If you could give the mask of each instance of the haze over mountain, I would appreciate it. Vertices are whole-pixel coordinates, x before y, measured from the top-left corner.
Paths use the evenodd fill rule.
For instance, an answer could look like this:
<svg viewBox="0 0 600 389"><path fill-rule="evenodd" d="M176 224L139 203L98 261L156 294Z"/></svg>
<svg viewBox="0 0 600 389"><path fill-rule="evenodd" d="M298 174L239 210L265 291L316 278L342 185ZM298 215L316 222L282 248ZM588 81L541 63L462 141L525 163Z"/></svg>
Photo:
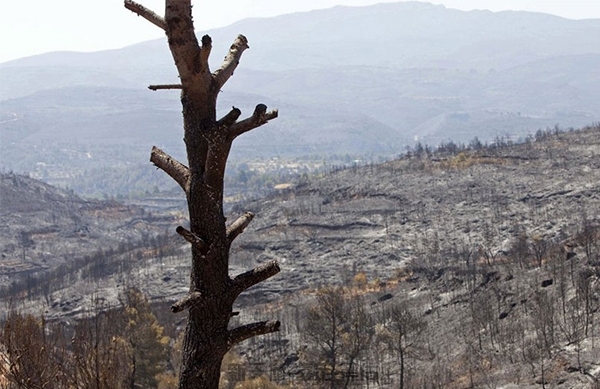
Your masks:
<svg viewBox="0 0 600 389"><path fill-rule="evenodd" d="M233 104L249 116L257 102L280 109L280 119L239 139L234 147L234 158L344 154L395 155L417 139L434 144L449 140L492 139L497 136L523 136L549 126L580 126L600 120L600 19L575 21L544 14L521 12L458 11L424 2L382 4L365 7L341 7L261 19L249 19L207 33L213 37L212 67L216 68L234 37L241 32L249 38L251 50L246 51L236 74L224 88L219 104L224 114ZM176 71L164 38L120 49L91 53L55 52L0 64L0 167L32 172L53 182L67 184L91 169L108 175L126 165L145 163L152 143L167 148L175 157L182 154L180 106L177 91L148 92L147 84L177 82ZM71 171L59 179L55 170Z"/></svg>

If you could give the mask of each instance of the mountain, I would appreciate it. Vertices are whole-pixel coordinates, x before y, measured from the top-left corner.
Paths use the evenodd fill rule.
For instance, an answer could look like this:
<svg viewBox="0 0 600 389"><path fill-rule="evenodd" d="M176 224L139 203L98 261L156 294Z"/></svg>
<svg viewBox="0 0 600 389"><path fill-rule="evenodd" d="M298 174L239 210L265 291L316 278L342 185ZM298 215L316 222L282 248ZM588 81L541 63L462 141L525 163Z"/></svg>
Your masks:
<svg viewBox="0 0 600 389"><path fill-rule="evenodd" d="M242 32L251 42L235 75L223 89L219 107L224 115L234 104L248 116L259 101L281 111L278 120L238 139L234 148L232 161L279 156L298 158L331 158L331 154L362 156L394 156L417 139L434 145L449 140L492 139L498 136L522 137L546 126L577 127L600 120L600 46L600 20L569 20L549 15L524 12L459 11L421 2L400 2L361 7L341 7L269 18L247 19L227 27L207 32L213 37L212 68L216 68L232 39ZM55 52L0 64L0 166L19 171L28 171L53 183L80 188L83 177L99 174L118 184L104 186L106 191L130 191L137 187L166 184L162 179L145 173L143 164L153 143L168 149L172 155L183 155L179 98L176 91L148 92L147 84L177 82L175 68L164 38L119 49L90 53ZM145 178L133 187L117 179L123 174L124 166ZM58 178L55 170L67 172L67 177Z"/></svg>

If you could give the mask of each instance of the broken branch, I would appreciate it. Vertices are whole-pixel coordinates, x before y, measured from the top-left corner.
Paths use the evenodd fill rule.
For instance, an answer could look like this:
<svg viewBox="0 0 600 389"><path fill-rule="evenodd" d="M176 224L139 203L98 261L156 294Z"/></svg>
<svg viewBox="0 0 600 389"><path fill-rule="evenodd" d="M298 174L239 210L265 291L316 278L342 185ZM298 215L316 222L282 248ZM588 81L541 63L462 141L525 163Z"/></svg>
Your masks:
<svg viewBox="0 0 600 389"><path fill-rule="evenodd" d="M202 301L202 296L200 292L192 292L171 306L171 310L174 314L190 308L198 304Z"/></svg>
<svg viewBox="0 0 600 389"><path fill-rule="evenodd" d="M166 31L167 25L163 17L160 16L151 10L136 2L131 0L125 0L124 3L125 8L135 13L139 16L141 16L150 22L157 26Z"/></svg>
<svg viewBox="0 0 600 389"><path fill-rule="evenodd" d="M212 50L212 40L210 36L208 35L204 35L201 40L202 46L201 45L200 60L201 65L207 72L211 71L209 69L209 64L208 62L211 50Z"/></svg>
<svg viewBox="0 0 600 389"><path fill-rule="evenodd" d="M178 89L182 89L182 85L180 84L166 84L162 85L149 85L148 88L149 89L154 91L161 90Z"/></svg>
<svg viewBox="0 0 600 389"><path fill-rule="evenodd" d="M207 244L199 237L195 234L181 226L176 227L176 232L195 247L201 251L205 251L206 250Z"/></svg>
<svg viewBox="0 0 600 389"><path fill-rule="evenodd" d="M232 106L232 110L226 115L217 122L217 127L228 127L234 124L241 114L241 111L237 108Z"/></svg>
<svg viewBox="0 0 600 389"><path fill-rule="evenodd" d="M243 52L249 48L247 38L242 35L238 35L238 36L231 46L227 55L221 67L212 74L216 83L216 89L219 90L233 74L238 65Z"/></svg>
<svg viewBox="0 0 600 389"><path fill-rule="evenodd" d="M264 322L259 322L246 325L239 327L234 329L229 332L228 343L229 348L245 340L258 335L262 335L279 331L280 327L280 321L266 321Z"/></svg>
<svg viewBox="0 0 600 389"><path fill-rule="evenodd" d="M261 126L271 120L278 117L278 111L274 110L266 113L267 106L263 104L258 104L252 116L246 119L236 123L232 125L229 129L228 133L230 137L234 138L240 135L253 129Z"/></svg>
<svg viewBox="0 0 600 389"><path fill-rule="evenodd" d="M238 294L251 287L273 276L280 272L280 268L277 261L271 261L267 263L257 267L254 269L238 275L233 280L233 286L234 292Z"/></svg>
<svg viewBox="0 0 600 389"><path fill-rule="evenodd" d="M230 243L238 236L241 234L254 218L254 214L251 212L247 212L241 216L232 224L227 228L227 238Z"/></svg>
<svg viewBox="0 0 600 389"><path fill-rule="evenodd" d="M189 179L190 175L189 170L186 166L176 160L154 145L151 152L150 160L156 166L165 172L181 186L183 190L187 192Z"/></svg>

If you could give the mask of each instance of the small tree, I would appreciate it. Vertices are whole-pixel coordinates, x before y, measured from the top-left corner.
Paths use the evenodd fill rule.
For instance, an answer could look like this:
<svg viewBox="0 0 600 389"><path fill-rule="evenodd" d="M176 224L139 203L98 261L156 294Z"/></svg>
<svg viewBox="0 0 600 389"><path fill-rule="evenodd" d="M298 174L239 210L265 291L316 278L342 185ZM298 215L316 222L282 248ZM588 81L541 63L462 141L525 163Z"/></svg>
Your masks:
<svg viewBox="0 0 600 389"><path fill-rule="evenodd" d="M124 326L123 336L131 351L129 361L132 371L128 387L133 388L137 387L154 388L158 385L157 376L164 372L168 356L166 347L170 339L163 334L164 329L159 324L155 316L152 312L148 301L141 291L135 288L131 288L124 291L121 300L123 307L122 319Z"/></svg>
<svg viewBox="0 0 600 389"><path fill-rule="evenodd" d="M402 389L406 387L406 372L409 365L409 360L414 359L418 359L420 354L424 354L425 346L424 337L427 325L427 322L409 308L405 301L393 306L389 311L384 312L383 322L383 326L380 333L381 340L385 343L391 353L397 357L399 372L399 388Z"/></svg>
<svg viewBox="0 0 600 389"><path fill-rule="evenodd" d="M124 389L128 388L133 376L131 362L132 350L125 338L120 334L123 330L121 313L101 305L96 299L93 303L94 311L90 315L79 320L75 326L71 343L70 358L67 359L69 366L65 366L69 380L69 387L75 388L98 389Z"/></svg>
<svg viewBox="0 0 600 389"><path fill-rule="evenodd" d="M252 270L233 277L228 274L230 247L235 238L243 232L253 218L253 213L246 213L228 227L223 211L223 188L225 168L232 143L237 137L277 117L277 111L268 112L265 104L258 104L250 118L238 121L241 111L235 107L219 121L216 116L217 96L236 68L244 51L249 48L247 38L240 34L232 44L220 68L211 73L208 60L212 49L212 39L204 34L199 45L194 31L191 0L166 0L164 18L132 0L124 0L125 7L164 30L181 82L176 85L151 85L150 89L180 89L183 112L184 139L188 162L186 166L156 147L152 149L150 160L178 183L186 194L190 220L190 230L180 227L176 230L192 245L192 264L189 293L171 307L173 312L188 311L188 319L183 346L179 389L204 388L218 388L221 362L226 352L236 344L253 336L279 331L279 321L267 321L245 325L232 329L228 327L234 301L242 292L276 274L280 270L277 262L270 262Z"/></svg>
<svg viewBox="0 0 600 389"><path fill-rule="evenodd" d="M0 376L10 383L9 388L42 389L60 388L64 378L60 362L65 356L63 352L65 348L58 344L62 337L58 327L48 325L44 318L39 319L29 314L23 314L11 309L0 331Z"/></svg>
<svg viewBox="0 0 600 389"><path fill-rule="evenodd" d="M344 328L349 320L342 288L325 288L317 291L316 304L308 309L303 334L309 346L306 355L306 362L317 369L316 374L317 380L329 381L331 389L337 388L337 380L341 367L341 352L342 354Z"/></svg>
<svg viewBox="0 0 600 389"><path fill-rule="evenodd" d="M366 309L364 299L359 296L354 296L346 292L343 288L335 287L328 287L318 291L315 305L309 308L303 330L308 346L305 357L307 363L317 369L315 376L320 381L328 381L330 388L348 388L355 375L355 369L361 357L368 349L375 333L373 317Z"/></svg>

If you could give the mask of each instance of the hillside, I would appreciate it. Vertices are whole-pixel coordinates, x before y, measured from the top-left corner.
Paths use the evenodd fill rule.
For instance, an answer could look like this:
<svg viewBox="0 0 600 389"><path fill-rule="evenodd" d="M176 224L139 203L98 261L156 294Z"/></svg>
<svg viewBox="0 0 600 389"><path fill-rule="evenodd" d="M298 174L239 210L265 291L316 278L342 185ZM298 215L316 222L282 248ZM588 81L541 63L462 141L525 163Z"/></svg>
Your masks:
<svg viewBox="0 0 600 389"><path fill-rule="evenodd" d="M293 188L251 203L239 203L228 218L249 209L258 217L235 242L230 272L236 274L273 258L281 261L282 273L242 295L238 301L241 323L277 317L283 322L281 332L247 344L235 351L241 358L231 366L249 376L267 375L274 380L309 385L317 374L307 358L306 314L314 305L317 288L328 285L344 285L352 301L363 301L374 320L397 305L405 306L426 325L418 353L410 355L408 378L414 387L428 387L427 382L446 388L492 387L535 388L543 384L559 388L589 388L599 381L597 312L600 306L599 279L600 127L594 126L571 132L543 131L519 145L503 140L488 146L473 143L471 150L449 143L434 153L415 148L410 155L387 163L339 169L332 167L320 176L306 176ZM163 241L162 256L141 247L101 258L104 272L81 271L69 277L70 285L33 293L23 306L57 320L84 313L91 296L100 294L107 304L116 304L119 289L124 285L137 286L164 310L187 289L188 249L179 239ZM379 385L390 386L398 383L398 362L378 336L360 354L353 388L373 385L361 371L377 372ZM181 325L181 315L164 318L172 328ZM44 279L37 290L44 290Z"/></svg>
<svg viewBox="0 0 600 389"><path fill-rule="evenodd" d="M223 114L235 105L248 115L259 101L282 112L277 121L236 141L232 157L235 164L258 158L286 157L301 161L317 158L338 164L346 154L358 159L396 156L417 140L435 145L450 139L468 141L476 136L485 140L507 135L516 139L557 124L564 128L577 127L600 120L600 71L597 64L600 54L600 20L568 20L548 15L522 12L463 12L425 3L403 2L360 7L342 7L263 19L249 19L209 32L214 41L213 70L233 38L240 32L248 36L251 45L235 75L224 89L219 103ZM0 64L0 167L28 173L49 183L72 187L77 193L123 195L170 185L161 174L152 175L143 165L152 144L158 144L175 156L182 155L179 93L147 91L147 84L176 82L176 75L166 43L161 39L120 49L91 53L50 53Z"/></svg>
<svg viewBox="0 0 600 389"><path fill-rule="evenodd" d="M249 206L260 217L241 238L236 258L248 266L277 258L283 263L281 275L245 296L248 302L271 300L268 310L279 310L281 320L288 323L282 335L268 338L266 352L256 345L241 349L248 372L257 375L265 371L282 381L301 381L317 374L309 362L311 353L306 349L308 323L297 315L314 307L314 294L296 293L335 283L350 288L350 299L363 299L376 323L377 335L359 359L354 387L369 387L368 371L377 373L377 384L387 387L398 386L398 360L379 335L388 322L377 320L395 307L405 307L428 326L420 336L408 333L406 341L409 387L471 388L478 387L533 388L542 386L562 388L591 388L600 381L597 342L600 335L593 327L599 305L599 207L600 127L594 126L579 132L542 132L519 146L502 143L474 150L446 150L430 155L424 153L383 164L332 171L301 183L293 190ZM249 308L243 321L264 317L264 308Z"/></svg>
<svg viewBox="0 0 600 389"><path fill-rule="evenodd" d="M259 216L249 232L240 238L240 260L259 262L278 258L285 262L285 273L310 268L314 273L309 280L303 279L309 285L319 285L319 278L342 283L344 273L356 268L384 279L419 254L436 247L442 251L463 246L480 247L495 255L509 250L516 235L539 236L551 241L561 241L574 234L581 226L583 215L594 221L600 211L600 146L597 126L581 132L548 133L523 144L470 151L440 152L429 158L425 155L408 157L386 163L331 171L322 177L299 184L294 190L245 206Z"/></svg>
<svg viewBox="0 0 600 389"><path fill-rule="evenodd" d="M77 276L79 270L100 257L104 256L104 252L127 253L138 247L151 247L164 232L164 228L174 223L178 215L152 215L140 207L127 206L115 201L95 201L82 199L70 191L61 190L25 176L12 173L0 173L0 288L15 287L13 292L4 289L4 293L16 293L12 297L20 297L20 291L29 289L30 295L39 280L49 273L55 274L48 282L54 282L53 288L65 287L69 276Z"/></svg>

